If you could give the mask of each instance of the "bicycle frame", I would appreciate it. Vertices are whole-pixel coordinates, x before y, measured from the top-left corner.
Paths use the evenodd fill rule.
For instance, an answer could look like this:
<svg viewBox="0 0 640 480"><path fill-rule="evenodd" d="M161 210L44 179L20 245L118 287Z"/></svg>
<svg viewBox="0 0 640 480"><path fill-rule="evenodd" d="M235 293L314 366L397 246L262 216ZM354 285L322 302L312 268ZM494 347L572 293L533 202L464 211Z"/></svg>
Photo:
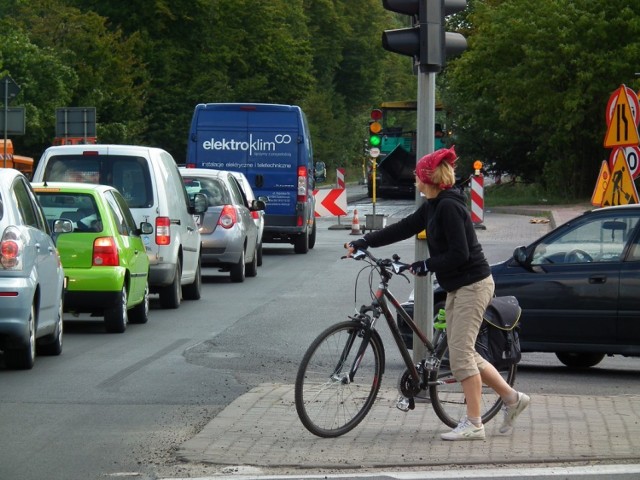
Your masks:
<svg viewBox="0 0 640 480"><path fill-rule="evenodd" d="M374 300L370 307L366 306L362 306L361 313L371 310L374 312L381 312L385 318L402 358L416 385L420 385L423 388L427 388L413 359L401 336L398 326L389 307L389 303L395 308L397 312L410 328L419 338L428 351L428 355L433 355L435 351L435 345L429 340L391 292L388 287L391 275L382 269L380 273L382 278L374 295ZM354 365L350 374L352 379L358 365ZM374 325L378 315L374 314L374 318L370 329L374 329ZM363 342L361 348L365 348L367 342ZM359 352L358 359L360 356L364 352Z"/></svg>

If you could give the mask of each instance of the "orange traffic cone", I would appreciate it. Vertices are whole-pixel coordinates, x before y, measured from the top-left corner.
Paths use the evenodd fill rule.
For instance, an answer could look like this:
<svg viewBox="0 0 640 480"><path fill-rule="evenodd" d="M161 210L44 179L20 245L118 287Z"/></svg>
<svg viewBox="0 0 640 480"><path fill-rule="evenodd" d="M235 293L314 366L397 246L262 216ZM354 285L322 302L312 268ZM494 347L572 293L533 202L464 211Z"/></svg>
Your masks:
<svg viewBox="0 0 640 480"><path fill-rule="evenodd" d="M352 223L351 235L361 235L362 233L359 223L359 221L357 213L357 209L354 209L354 211Z"/></svg>

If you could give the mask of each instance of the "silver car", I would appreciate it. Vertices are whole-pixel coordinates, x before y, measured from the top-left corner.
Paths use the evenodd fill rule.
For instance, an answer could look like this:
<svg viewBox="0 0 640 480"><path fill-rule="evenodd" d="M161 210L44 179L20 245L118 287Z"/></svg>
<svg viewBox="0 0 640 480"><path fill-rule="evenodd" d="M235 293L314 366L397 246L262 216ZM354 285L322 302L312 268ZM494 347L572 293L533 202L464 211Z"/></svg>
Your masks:
<svg viewBox="0 0 640 480"><path fill-rule="evenodd" d="M63 320L64 272L45 217L28 181L24 175L14 169L2 168L0 173L0 348L3 352L5 367L15 369L32 369L36 354L58 355L62 352ZM52 227L61 230L69 231L72 227L68 220L58 221Z"/></svg>
<svg viewBox="0 0 640 480"><path fill-rule="evenodd" d="M208 208L205 213L196 216L202 243L202 266L218 266L222 272L229 272L232 282L243 282L246 276L252 277L257 275L259 235L258 228L252 217L252 211L264 210L264 202L255 199L249 202L237 180L231 172L218 170L182 168L180 170L189 197L199 193L205 194L208 199Z"/></svg>
<svg viewBox="0 0 640 480"><path fill-rule="evenodd" d="M264 227L264 210L252 210L251 214L258 229L257 265L262 267L263 259L263 242L262 242ZM248 205L251 205L253 201L257 199L247 178L242 172L231 172L238 181L248 202ZM259 201L267 202L267 197L260 197Z"/></svg>

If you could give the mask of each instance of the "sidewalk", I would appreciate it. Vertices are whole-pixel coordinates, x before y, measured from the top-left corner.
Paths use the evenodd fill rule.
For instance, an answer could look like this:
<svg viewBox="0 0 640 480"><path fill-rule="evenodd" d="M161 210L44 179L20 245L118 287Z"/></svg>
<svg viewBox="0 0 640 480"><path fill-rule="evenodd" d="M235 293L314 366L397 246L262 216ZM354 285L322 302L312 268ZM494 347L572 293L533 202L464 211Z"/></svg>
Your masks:
<svg viewBox="0 0 640 480"><path fill-rule="evenodd" d="M523 464L527 465L569 462L637 463L640 456L640 395L596 396L574 395L533 395L530 407L519 417L513 435L499 435L500 418L486 424L487 440L471 442L445 442L440 439L440 434L449 430L437 417L429 404L417 404L415 410L404 414L395 407L397 391L386 377L378 399L364 421L350 433L336 439L323 439L314 436L303 427L297 416L294 403L293 384L261 384L233 401L196 436L182 445L176 454L181 461L224 466L250 466L266 469L283 469L295 474L322 472L326 474L361 469L426 469L446 466ZM562 224L586 210L584 206L557 208L524 207L499 211L549 219L549 229ZM548 231L543 225L523 225L520 220L519 227L538 232L538 236ZM516 226L501 224L497 229L501 235ZM492 234L495 226L491 226L482 234Z"/></svg>
<svg viewBox="0 0 640 480"><path fill-rule="evenodd" d="M505 436L498 434L499 420L486 424L487 440L471 442L445 442L440 439L440 434L449 430L436 416L429 404L418 404L414 410L404 414L396 408L397 390L385 389L362 424L353 431L339 438L325 439L315 437L302 426L295 411L292 385L264 384L253 389L230 404L194 438L183 445L177 454L181 460L237 466L240 458L243 465L313 470L324 469L328 470L366 468L412 467L550 463L580 461L599 461L616 462L637 461L640 450L640 396L612 396L608 397L543 395L532 396L530 407L519 417L512 435Z"/></svg>

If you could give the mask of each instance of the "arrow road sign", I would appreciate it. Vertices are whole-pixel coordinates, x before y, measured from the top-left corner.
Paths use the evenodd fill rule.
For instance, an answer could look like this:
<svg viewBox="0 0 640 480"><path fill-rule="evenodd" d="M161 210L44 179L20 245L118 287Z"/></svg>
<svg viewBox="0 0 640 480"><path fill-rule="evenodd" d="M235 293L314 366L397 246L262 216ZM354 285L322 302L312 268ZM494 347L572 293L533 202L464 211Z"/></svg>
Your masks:
<svg viewBox="0 0 640 480"><path fill-rule="evenodd" d="M314 190L315 204L315 216L320 217L343 216L347 215L347 200L346 189L324 189L322 190Z"/></svg>

